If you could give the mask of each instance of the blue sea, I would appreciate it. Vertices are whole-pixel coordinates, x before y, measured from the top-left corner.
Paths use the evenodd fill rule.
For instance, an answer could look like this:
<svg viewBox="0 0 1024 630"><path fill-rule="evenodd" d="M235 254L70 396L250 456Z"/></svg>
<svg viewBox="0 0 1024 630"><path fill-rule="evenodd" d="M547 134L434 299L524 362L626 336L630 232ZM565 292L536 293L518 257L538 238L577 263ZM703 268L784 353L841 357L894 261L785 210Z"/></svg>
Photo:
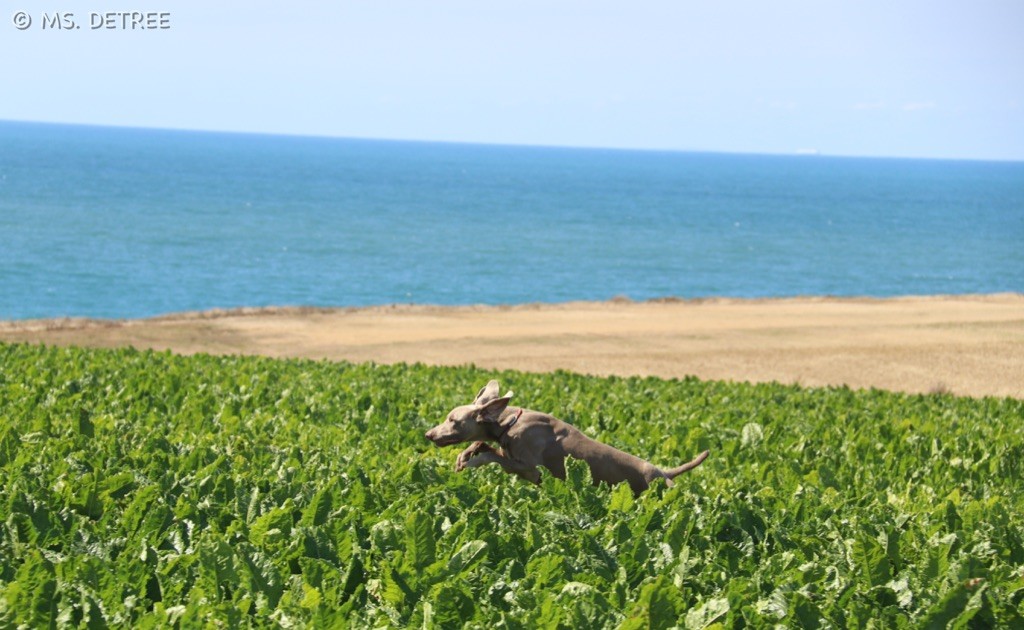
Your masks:
<svg viewBox="0 0 1024 630"><path fill-rule="evenodd" d="M76 316L123 318L219 307L278 305L483 304L666 297L835 295L850 296L1024 292L1024 163L748 155L472 145L214 133L1 122L0 127L0 319Z"/></svg>

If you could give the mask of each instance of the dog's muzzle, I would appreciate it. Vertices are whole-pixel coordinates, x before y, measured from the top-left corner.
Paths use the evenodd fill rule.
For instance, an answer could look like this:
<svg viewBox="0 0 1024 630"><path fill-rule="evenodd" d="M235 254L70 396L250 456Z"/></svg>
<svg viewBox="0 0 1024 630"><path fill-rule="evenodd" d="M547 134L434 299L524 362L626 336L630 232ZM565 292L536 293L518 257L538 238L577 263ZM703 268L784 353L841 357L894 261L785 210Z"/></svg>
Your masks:
<svg viewBox="0 0 1024 630"><path fill-rule="evenodd" d="M461 442L458 438L449 436L445 437L438 436L434 434L434 430L431 430L425 433L425 437L439 447L447 446Z"/></svg>

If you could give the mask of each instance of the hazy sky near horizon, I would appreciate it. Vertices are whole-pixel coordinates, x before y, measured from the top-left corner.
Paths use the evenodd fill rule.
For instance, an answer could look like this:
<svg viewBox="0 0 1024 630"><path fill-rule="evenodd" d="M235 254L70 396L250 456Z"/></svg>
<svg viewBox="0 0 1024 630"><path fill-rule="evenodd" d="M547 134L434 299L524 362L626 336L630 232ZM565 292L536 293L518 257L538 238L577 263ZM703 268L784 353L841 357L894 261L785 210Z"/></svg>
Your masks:
<svg viewBox="0 0 1024 630"><path fill-rule="evenodd" d="M131 0L127 2L4 0L4 22L0 24L0 119L373 138L770 153L816 150L823 154L1024 160L1024 2L1016 0L861 2L781 0L773 2L651 0L636 2L589 0L343 0L339 2L224 2ZM111 10L168 11L167 30L141 31L96 28L90 13ZM77 29L44 28L46 10L72 12ZM21 10L33 20L28 29L15 28Z"/></svg>

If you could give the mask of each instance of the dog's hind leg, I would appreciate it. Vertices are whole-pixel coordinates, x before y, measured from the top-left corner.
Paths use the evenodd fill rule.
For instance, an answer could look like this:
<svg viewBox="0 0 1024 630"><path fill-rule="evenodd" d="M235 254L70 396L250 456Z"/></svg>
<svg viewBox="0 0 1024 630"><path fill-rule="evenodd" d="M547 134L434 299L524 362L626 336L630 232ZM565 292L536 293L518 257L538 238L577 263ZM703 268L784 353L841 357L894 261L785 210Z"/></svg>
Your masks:
<svg viewBox="0 0 1024 630"><path fill-rule="evenodd" d="M542 463L552 474L557 479L565 480L566 476L565 457L557 455L555 456L549 456L545 457Z"/></svg>

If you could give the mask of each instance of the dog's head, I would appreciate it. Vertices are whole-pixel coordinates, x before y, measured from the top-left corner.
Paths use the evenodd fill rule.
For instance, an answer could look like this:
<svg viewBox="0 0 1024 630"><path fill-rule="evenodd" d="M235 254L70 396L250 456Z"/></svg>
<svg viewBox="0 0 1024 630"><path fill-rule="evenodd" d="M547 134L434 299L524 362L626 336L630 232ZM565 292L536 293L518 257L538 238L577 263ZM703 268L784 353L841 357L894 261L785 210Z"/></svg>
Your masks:
<svg viewBox="0 0 1024 630"><path fill-rule="evenodd" d="M503 397L499 397L499 382L492 380L479 391L473 403L457 407L451 411L442 423L426 432L425 437L438 446L442 446L487 439L493 434L487 424L494 425L498 423L501 413L506 409L513 393L509 392Z"/></svg>

